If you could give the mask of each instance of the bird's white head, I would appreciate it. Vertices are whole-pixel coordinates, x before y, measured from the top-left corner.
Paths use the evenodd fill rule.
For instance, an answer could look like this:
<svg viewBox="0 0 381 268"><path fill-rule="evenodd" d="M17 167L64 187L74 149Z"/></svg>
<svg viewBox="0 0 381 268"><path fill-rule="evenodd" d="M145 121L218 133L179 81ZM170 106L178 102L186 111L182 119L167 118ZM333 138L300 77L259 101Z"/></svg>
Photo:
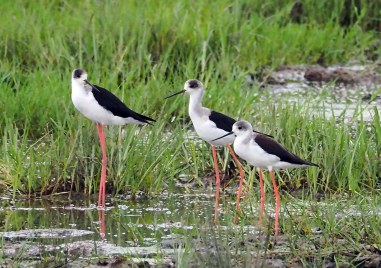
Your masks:
<svg viewBox="0 0 381 268"><path fill-rule="evenodd" d="M187 93L190 95L194 95L198 96L199 99L201 99L203 94L202 94L204 89L203 85L200 81L193 79L189 80L187 80L184 85L184 89L169 96L165 97L165 99L171 98L172 97L183 93Z"/></svg>
<svg viewBox="0 0 381 268"><path fill-rule="evenodd" d="M251 124L247 121L243 120L239 121L236 121L238 122L234 123L232 130L237 137L242 135L246 135L248 132L249 134L253 133L253 129Z"/></svg>
<svg viewBox="0 0 381 268"><path fill-rule="evenodd" d="M72 73L72 82L75 83L73 82L84 85L86 83L88 75L86 71L82 69L74 69Z"/></svg>
<svg viewBox="0 0 381 268"><path fill-rule="evenodd" d="M247 121L243 120L240 120L233 124L232 131L220 137L213 140L211 141L215 141L230 135L234 135L233 134L238 138L240 137L245 139L250 138L253 134L256 135L263 135L272 138L272 136L253 130L253 128L251 124Z"/></svg>
<svg viewBox="0 0 381 268"><path fill-rule="evenodd" d="M198 92L202 92L204 90L204 86L203 85L200 81L193 79L189 80L187 80L184 85L184 92L185 92L191 95Z"/></svg>

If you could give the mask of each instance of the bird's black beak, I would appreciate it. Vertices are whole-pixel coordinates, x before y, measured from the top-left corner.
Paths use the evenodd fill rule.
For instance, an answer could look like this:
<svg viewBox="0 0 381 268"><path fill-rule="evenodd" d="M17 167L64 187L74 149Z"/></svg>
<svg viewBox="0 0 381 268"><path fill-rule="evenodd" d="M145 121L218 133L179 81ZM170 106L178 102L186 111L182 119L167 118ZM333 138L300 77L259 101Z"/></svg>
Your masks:
<svg viewBox="0 0 381 268"><path fill-rule="evenodd" d="M253 130L253 132L258 134L262 135L272 138L274 137L271 135L270 135L257 131Z"/></svg>
<svg viewBox="0 0 381 268"><path fill-rule="evenodd" d="M89 81L85 79L84 82L89 85L93 88L95 87L89 82Z"/></svg>
<svg viewBox="0 0 381 268"><path fill-rule="evenodd" d="M86 79L85 78L84 82L89 85L95 90L99 91L97 88Z"/></svg>
<svg viewBox="0 0 381 268"><path fill-rule="evenodd" d="M223 138L230 135L234 134L233 130L232 132L230 132L218 138L211 140L214 141L215 141Z"/></svg>
<svg viewBox="0 0 381 268"><path fill-rule="evenodd" d="M164 98L165 99L166 99L170 98L179 94L185 93L186 90L184 89L171 95Z"/></svg>

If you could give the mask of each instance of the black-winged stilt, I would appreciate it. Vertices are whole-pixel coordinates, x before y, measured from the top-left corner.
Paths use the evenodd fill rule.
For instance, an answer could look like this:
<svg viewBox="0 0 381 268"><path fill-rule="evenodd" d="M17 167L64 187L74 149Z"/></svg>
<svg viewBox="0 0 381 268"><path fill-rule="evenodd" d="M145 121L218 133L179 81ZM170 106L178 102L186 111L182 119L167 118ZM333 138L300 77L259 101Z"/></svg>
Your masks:
<svg viewBox="0 0 381 268"><path fill-rule="evenodd" d="M294 168L314 166L318 167L318 165L307 161L290 152L275 140L270 137L256 133L253 133L252 126L249 122L243 120L235 122L232 128L232 131L214 140L215 141L226 138L235 134L236 137L233 144L236 154L257 168L265 168L269 170L272 181L276 201L275 212L275 235L276 241L278 236L279 222L280 196L273 172L274 169Z"/></svg>
<svg viewBox="0 0 381 268"><path fill-rule="evenodd" d="M224 135L232 130L232 126L237 121L232 118L221 113L214 111L202 106L202 99L204 91L204 86L199 80L187 80L184 85L184 89L165 98L166 99L182 93L186 93L190 95L189 108L189 115L190 117L196 132L201 138L212 145L212 151L214 162L214 166L216 178L216 192L215 211L214 220L216 224L218 221L218 209L219 201L220 181L220 177L217 160L217 156L215 146L227 146L240 172L240 182L237 196L235 222L237 221L237 216L244 177L244 172L230 144L234 142L235 136L227 136L216 141L213 141L218 137Z"/></svg>
<svg viewBox="0 0 381 268"><path fill-rule="evenodd" d="M137 113L128 108L125 104L109 91L99 86L90 83L87 79L87 74L85 70L79 69L75 69L72 73L72 92L71 96L74 106L87 118L97 123L97 127L102 153L102 167L99 192L98 206L105 208L106 178L107 159L106 152L105 132L104 125L117 125L134 124L143 125L150 124L150 121L155 121L155 120L143 115Z"/></svg>

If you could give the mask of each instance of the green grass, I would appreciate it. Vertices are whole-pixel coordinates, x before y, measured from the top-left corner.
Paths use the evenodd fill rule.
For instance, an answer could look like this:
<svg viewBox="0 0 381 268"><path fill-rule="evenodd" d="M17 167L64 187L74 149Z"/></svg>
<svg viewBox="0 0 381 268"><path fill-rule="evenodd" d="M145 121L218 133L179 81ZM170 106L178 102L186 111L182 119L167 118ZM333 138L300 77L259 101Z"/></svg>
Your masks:
<svg viewBox="0 0 381 268"><path fill-rule="evenodd" d="M13 194L42 195L65 191L76 191L91 193L97 191L100 168L100 150L94 124L85 119L74 109L70 99L70 76L73 68L82 67L89 71L89 80L110 89L124 100L131 108L159 120L154 126L148 126L139 131L134 127L111 127L107 129L107 143L110 162L108 169L108 189L114 193L143 190L148 193L160 192L164 184L173 185L178 173L187 173L196 178L212 170L210 149L204 144L194 144L184 138L189 121L186 111L187 96L165 101L163 97L181 88L186 79L195 78L202 80L207 88L203 104L235 117L249 120L261 130L272 134L289 149L306 158L321 165L320 169L293 171L282 176L281 185L296 177L302 183L307 182L312 194L322 190L359 192L379 187L381 127L376 109L373 122L365 122L360 115L353 118L356 124L346 124L343 117L327 118L314 107L315 99L309 98L302 104L280 103L268 96L263 99L242 89L245 75L265 67L274 68L284 64L324 62L328 64L343 63L351 59L366 60L369 53L376 55L380 52L377 29L379 4L363 0L360 5L344 8L348 1L303 1L303 12L297 23L290 13L296 1L232 1L221 0L211 3L204 1L180 1L117 1L113 2L73 1L2 1L1 6L4 11L0 19L0 94L1 116L0 187L13 190ZM346 13L341 10L348 10L350 22L346 27L342 20Z"/></svg>
<svg viewBox="0 0 381 268"><path fill-rule="evenodd" d="M356 192L378 188L380 143L380 130L379 115L375 108L373 122L363 121L360 115L352 119L357 124L348 124L344 116L327 118L323 112L315 111L316 100L314 96L299 104L279 103L277 98L267 97L261 100L246 100L242 105L241 115L231 112L236 118L246 118L255 124L260 130L274 135L276 139L292 151L311 161L319 164L320 168L313 168L283 172L280 178L281 187L301 187L307 184L312 194L322 191L348 191ZM66 128L55 121L56 129L45 129L42 136L35 140L30 140L28 136L29 124L23 130L9 122L3 134L1 152L1 162L7 171L5 181L12 185L14 192L20 191L26 194L48 194L60 191L82 191L89 193L96 191L100 167L100 158L101 154L94 124L83 118L73 111L71 122L67 122ZM186 118L186 108L181 108L171 124L170 119L162 118L153 126L147 126L141 129L134 127L111 127L107 128L109 165L109 183L113 193L143 190L147 192L160 192L164 181L171 186L179 173L186 173L196 178L212 170L212 160L209 146L202 142L194 144L193 140L185 139L187 131L181 124L181 117ZM165 109L186 104L188 96L182 96L170 103L163 100L163 115ZM220 100L227 100L230 91L220 91ZM247 93L242 90L237 90L237 100ZM229 103L223 107L233 107ZM212 87L216 92L218 87Z"/></svg>

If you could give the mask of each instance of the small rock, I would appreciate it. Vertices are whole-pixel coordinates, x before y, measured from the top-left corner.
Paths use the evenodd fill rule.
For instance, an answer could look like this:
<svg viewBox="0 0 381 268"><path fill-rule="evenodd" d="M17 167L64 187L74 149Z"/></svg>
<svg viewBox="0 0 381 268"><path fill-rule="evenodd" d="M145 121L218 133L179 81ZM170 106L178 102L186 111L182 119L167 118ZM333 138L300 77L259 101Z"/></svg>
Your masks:
<svg viewBox="0 0 381 268"><path fill-rule="evenodd" d="M180 239L164 239L166 240L162 240L160 245L161 245L162 248L167 249L176 249L182 247L184 247L184 242Z"/></svg>
<svg viewBox="0 0 381 268"><path fill-rule="evenodd" d="M313 68L307 68L305 72L304 77L307 81L316 82L326 82L330 81L328 72L325 69L321 68L317 68L311 69Z"/></svg>

